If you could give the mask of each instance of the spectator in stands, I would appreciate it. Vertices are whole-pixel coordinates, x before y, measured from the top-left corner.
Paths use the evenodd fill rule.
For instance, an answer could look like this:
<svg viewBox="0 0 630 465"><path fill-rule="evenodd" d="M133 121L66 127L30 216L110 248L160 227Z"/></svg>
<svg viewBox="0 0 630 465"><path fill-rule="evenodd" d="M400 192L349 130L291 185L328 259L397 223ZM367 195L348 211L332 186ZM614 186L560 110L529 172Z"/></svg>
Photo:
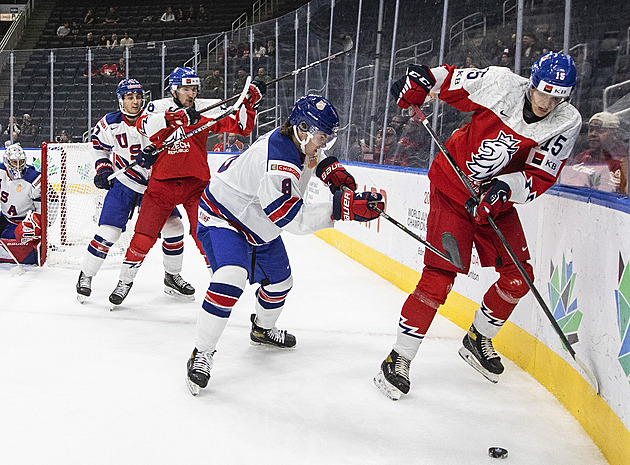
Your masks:
<svg viewBox="0 0 630 465"><path fill-rule="evenodd" d="M20 126L21 134L22 134L26 136L30 136L35 135L36 131L36 128L32 121L30 114L26 113L24 113L22 119L22 123Z"/></svg>
<svg viewBox="0 0 630 465"><path fill-rule="evenodd" d="M172 10L172 6L168 6L166 10L159 20L162 22L170 22L175 21L175 16Z"/></svg>
<svg viewBox="0 0 630 465"><path fill-rule="evenodd" d="M116 33L112 33L111 37L112 38L107 40L107 48L112 49L113 49L119 46L118 38Z"/></svg>
<svg viewBox="0 0 630 465"><path fill-rule="evenodd" d="M120 58L118 62L117 71L117 72L116 76L123 79L126 78L126 63L124 58Z"/></svg>
<svg viewBox="0 0 630 465"><path fill-rule="evenodd" d="M73 21L70 30L70 35L75 43L78 38L78 37L80 34L80 28L77 22L75 21Z"/></svg>
<svg viewBox="0 0 630 465"><path fill-rule="evenodd" d="M205 5L201 4L198 11L197 16L197 21L200 22L207 22L209 18L205 9Z"/></svg>
<svg viewBox="0 0 630 465"><path fill-rule="evenodd" d="M62 130L59 136L57 136L57 142L62 143L68 143L72 142L66 130Z"/></svg>
<svg viewBox="0 0 630 465"><path fill-rule="evenodd" d="M358 137L358 131L356 125L350 125L349 134L349 141L347 153L347 160L351 161L362 162L365 160L363 155L364 151L361 142Z"/></svg>
<svg viewBox="0 0 630 465"><path fill-rule="evenodd" d="M134 42L133 38L130 37L128 32L124 32L124 36L120 41L120 46L123 47L128 47L130 48L134 46Z"/></svg>
<svg viewBox="0 0 630 465"><path fill-rule="evenodd" d="M100 72L101 75L107 78L113 78L117 77L118 69L118 67L116 63L108 64L106 63L101 67Z"/></svg>
<svg viewBox="0 0 630 465"><path fill-rule="evenodd" d="M275 45L274 41L270 39L270 40L267 41L267 46L266 48L267 52L267 56L274 56L275 54Z"/></svg>
<svg viewBox="0 0 630 465"><path fill-rule="evenodd" d="M496 63L495 62L496 66L500 66L505 67L512 68L513 65L511 60L507 52L503 52Z"/></svg>
<svg viewBox="0 0 630 465"><path fill-rule="evenodd" d="M192 4L191 4L186 15L186 21L191 22L193 22L197 20L197 15L195 10Z"/></svg>
<svg viewBox="0 0 630 465"><path fill-rule="evenodd" d="M64 24L60 26L59 27L56 32L57 36L63 38L67 37L70 33L70 23L68 22L64 22Z"/></svg>
<svg viewBox="0 0 630 465"><path fill-rule="evenodd" d="M250 47L249 43L242 43L238 45L239 52L240 50L241 52L239 56L243 58L249 58L250 56Z"/></svg>
<svg viewBox="0 0 630 465"><path fill-rule="evenodd" d="M422 126L420 119L416 117L411 117L404 129L399 142L398 152L400 152L402 158L406 160L407 166L422 168L429 168L429 161L430 155L428 142L426 140L426 133Z"/></svg>
<svg viewBox="0 0 630 465"><path fill-rule="evenodd" d="M4 134L7 135L11 135L12 131L18 134L20 134L21 130L17 120L17 117L9 117L7 126L5 129Z"/></svg>
<svg viewBox="0 0 630 465"><path fill-rule="evenodd" d="M267 57L267 50L264 44L263 43L259 43L257 47L255 45L254 50L254 57L260 58L261 57Z"/></svg>
<svg viewBox="0 0 630 465"><path fill-rule="evenodd" d="M229 41L227 53L228 58L237 58L239 55L239 51L235 44L234 45L233 41Z"/></svg>
<svg viewBox="0 0 630 465"><path fill-rule="evenodd" d="M108 41L105 35L103 33L97 42L97 48L107 48L107 45Z"/></svg>
<svg viewBox="0 0 630 465"><path fill-rule="evenodd" d="M220 133L218 134L217 135L217 142L213 147L211 151L214 152L223 152L224 150L224 133Z"/></svg>
<svg viewBox="0 0 630 465"><path fill-rule="evenodd" d="M562 172L561 183L591 188L603 191L626 193L626 188L628 149L623 142L619 134L620 122L618 116L609 112L601 112L593 115L590 119L588 125L588 149L576 155L569 158L567 168Z"/></svg>
<svg viewBox="0 0 630 465"><path fill-rule="evenodd" d="M258 70L257 76L254 78L267 84L273 79L268 75L265 67L259 67Z"/></svg>
<svg viewBox="0 0 630 465"><path fill-rule="evenodd" d="M538 59L542 52L542 51L536 40L535 34L527 33L523 35L522 41L521 62L521 70L529 75L532 66L534 62Z"/></svg>
<svg viewBox="0 0 630 465"><path fill-rule="evenodd" d="M93 10L94 9L88 9L83 21L84 24L92 24L94 23L96 18L95 17Z"/></svg>
<svg viewBox="0 0 630 465"><path fill-rule="evenodd" d="M119 20L120 22L120 18L118 13L114 7L110 7L105 19L105 23L110 24L114 24L118 23Z"/></svg>
<svg viewBox="0 0 630 465"><path fill-rule="evenodd" d="M396 132L397 138L399 141L402 136L405 128L406 123L405 118L401 115L394 115L391 120L389 126L393 127Z"/></svg>
<svg viewBox="0 0 630 465"><path fill-rule="evenodd" d="M216 67L213 72L204 79L203 84L203 88L209 90L209 98L220 98L220 97L224 90L224 78L220 74L220 69Z"/></svg>
<svg viewBox="0 0 630 465"><path fill-rule="evenodd" d="M84 46L87 47L93 47L97 45L96 42L93 37L93 33L92 32L88 32L86 35L86 38L84 42Z"/></svg>
<svg viewBox="0 0 630 465"><path fill-rule="evenodd" d="M245 69L243 68L239 68L237 72L237 76L233 84L233 89L232 89L235 94L240 93L243 89L245 85L246 80L249 75Z"/></svg>
<svg viewBox="0 0 630 465"><path fill-rule="evenodd" d="M186 19L186 15L181 7L179 7L174 13L176 22L177 21L185 21Z"/></svg>
<svg viewBox="0 0 630 465"><path fill-rule="evenodd" d="M397 135L393 127L389 126L386 129L385 144L383 154L383 165L408 166L407 157L403 150L398 150ZM382 140L382 129L378 134L376 140L374 159L374 162L378 162L380 159Z"/></svg>
<svg viewBox="0 0 630 465"><path fill-rule="evenodd" d="M233 133L228 133L227 138L227 142L225 146L225 152L242 152L250 147L239 140L237 134Z"/></svg>

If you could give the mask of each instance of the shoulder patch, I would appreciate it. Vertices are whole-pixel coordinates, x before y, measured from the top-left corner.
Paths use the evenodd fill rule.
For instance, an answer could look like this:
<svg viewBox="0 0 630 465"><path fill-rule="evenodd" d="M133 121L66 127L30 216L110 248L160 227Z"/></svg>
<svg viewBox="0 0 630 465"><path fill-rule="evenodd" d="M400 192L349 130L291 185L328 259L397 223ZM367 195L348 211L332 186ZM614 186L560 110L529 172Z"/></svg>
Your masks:
<svg viewBox="0 0 630 465"><path fill-rule="evenodd" d="M295 177L299 181L301 175L301 171L297 169L291 164L282 161L272 160L268 160L268 172L271 174L275 174L285 176L289 174Z"/></svg>

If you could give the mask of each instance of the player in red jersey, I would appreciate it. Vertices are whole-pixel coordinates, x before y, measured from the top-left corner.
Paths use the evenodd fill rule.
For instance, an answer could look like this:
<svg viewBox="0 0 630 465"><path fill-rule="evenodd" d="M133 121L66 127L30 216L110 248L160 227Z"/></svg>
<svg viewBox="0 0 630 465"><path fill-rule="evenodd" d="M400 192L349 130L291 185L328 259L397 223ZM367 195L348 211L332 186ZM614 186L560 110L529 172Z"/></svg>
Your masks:
<svg viewBox="0 0 630 465"><path fill-rule="evenodd" d="M581 114L567 101L576 82L576 69L570 56L548 52L533 65L530 79L523 78L502 67L460 69L446 65L431 69L425 66L411 65L401 79L393 84L392 92L401 108L422 104L429 93L438 94L443 101L461 111L473 112L472 121L453 133L445 145L481 198L479 204L475 203L444 155L438 155L430 168L430 210L427 222L427 241L439 244L443 232L451 232L458 241L465 270L461 271L429 252L425 256L421 279L404 304L400 316L396 342L374 380L383 393L394 400L410 391L409 367L439 307L443 304L453 285L457 272L468 274L473 243L484 267L494 266L500 278L487 290L459 352L466 361L492 382L497 382L504 368L492 344L492 340L529 288L487 221L490 215L503 233L532 279L533 275L526 239L514 203L528 203L543 193L555 182L571 151L581 126Z"/></svg>
<svg viewBox="0 0 630 465"><path fill-rule="evenodd" d="M202 255L204 251L196 236L197 212L201 195L210 178L206 148L209 131L216 133L232 132L245 136L251 132L254 126L257 107L265 92L265 84L255 81L249 86L249 94L236 114L218 121L208 129L173 144L159 155L153 155L156 148L179 138L212 120L222 110L218 109L200 115L196 108L205 108L219 101L212 99L196 99L201 82L194 69L177 67L169 74L169 89L172 97L151 102L136 124L137 129L145 139L147 145L137 157L138 164L146 168L153 167L151 177L142 202L133 237L122 265L118 284L109 297L110 303L120 305L125 298L146 255L157 240L159 232L175 206L182 204L186 211L193 236ZM178 282L168 282L168 288L177 289L181 295L194 299L194 288L180 277Z"/></svg>

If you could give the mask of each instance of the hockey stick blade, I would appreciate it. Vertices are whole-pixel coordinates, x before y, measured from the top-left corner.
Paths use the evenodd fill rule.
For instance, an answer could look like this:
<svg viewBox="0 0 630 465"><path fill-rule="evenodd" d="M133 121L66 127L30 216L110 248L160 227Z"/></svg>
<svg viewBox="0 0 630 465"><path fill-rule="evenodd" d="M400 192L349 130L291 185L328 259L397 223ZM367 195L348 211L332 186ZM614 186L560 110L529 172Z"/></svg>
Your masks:
<svg viewBox="0 0 630 465"><path fill-rule="evenodd" d="M7 245L4 241L0 239L0 244L2 247L7 253L9 255L16 265L15 267L11 268L10 273L11 275L16 276L17 276L21 275L25 273L25 271L21 264L15 257Z"/></svg>
<svg viewBox="0 0 630 465"><path fill-rule="evenodd" d="M461 270L465 269L464 268L462 261L458 244L456 238L452 234L448 232L444 232L441 237L443 249L445 253L449 258L451 263Z"/></svg>
<svg viewBox="0 0 630 465"><path fill-rule="evenodd" d="M487 220L497 236L519 272L529 288L560 339L562 343L573 359L582 369L585 375L585 379L593 388L598 395L600 396L599 385L594 374L577 356L575 351L572 347L537 288L532 281L520 260L497 225L492 217L488 216ZM479 203L480 197L475 191L467 177L448 150L444 145L424 114L418 105L412 105L412 108L421 121L423 125L446 159L462 183L474 199Z"/></svg>

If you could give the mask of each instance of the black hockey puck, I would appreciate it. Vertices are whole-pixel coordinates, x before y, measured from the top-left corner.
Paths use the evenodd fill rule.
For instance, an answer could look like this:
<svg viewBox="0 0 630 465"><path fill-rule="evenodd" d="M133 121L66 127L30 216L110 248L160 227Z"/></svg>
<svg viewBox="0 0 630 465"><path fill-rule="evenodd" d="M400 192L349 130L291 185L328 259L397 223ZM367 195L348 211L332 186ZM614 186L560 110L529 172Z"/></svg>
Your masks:
<svg viewBox="0 0 630 465"><path fill-rule="evenodd" d="M508 454L508 450L500 447L490 447L488 451L489 456L493 458L498 458L503 459L507 458Z"/></svg>

